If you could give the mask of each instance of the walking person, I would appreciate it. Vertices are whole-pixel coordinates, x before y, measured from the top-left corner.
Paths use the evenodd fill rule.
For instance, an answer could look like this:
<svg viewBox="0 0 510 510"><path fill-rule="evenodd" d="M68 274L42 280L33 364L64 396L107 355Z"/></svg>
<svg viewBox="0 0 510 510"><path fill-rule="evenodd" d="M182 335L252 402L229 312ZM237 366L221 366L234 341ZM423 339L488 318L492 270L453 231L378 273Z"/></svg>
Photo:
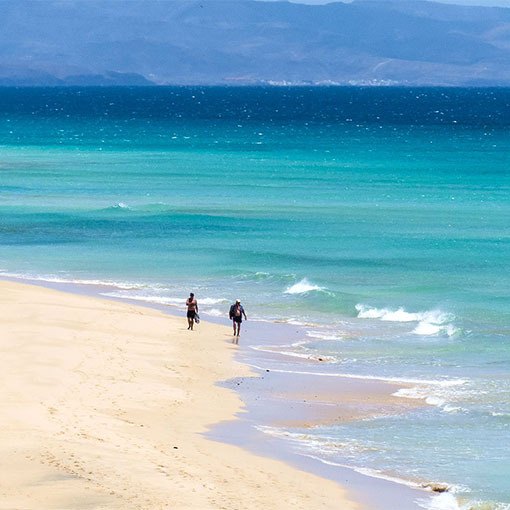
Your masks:
<svg viewBox="0 0 510 510"><path fill-rule="evenodd" d="M194 322L196 317L198 313L198 305L196 300L194 297L194 293L190 293L189 297L186 301L187 310L188 330L193 330Z"/></svg>
<svg viewBox="0 0 510 510"><path fill-rule="evenodd" d="M235 303L230 307L229 316L233 323L234 336L239 337L242 321L243 315L245 320L248 320L244 309L238 298Z"/></svg>

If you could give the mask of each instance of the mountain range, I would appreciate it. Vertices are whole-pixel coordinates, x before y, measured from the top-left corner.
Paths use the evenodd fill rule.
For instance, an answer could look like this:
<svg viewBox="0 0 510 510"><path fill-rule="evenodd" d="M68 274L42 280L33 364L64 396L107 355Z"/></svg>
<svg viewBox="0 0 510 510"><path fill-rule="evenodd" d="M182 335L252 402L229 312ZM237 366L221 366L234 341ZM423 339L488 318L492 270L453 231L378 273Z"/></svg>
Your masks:
<svg viewBox="0 0 510 510"><path fill-rule="evenodd" d="M285 2L241 0L4 0L0 2L0 85L9 86L101 85L230 84L310 84L496 86L510 85L510 8L464 6L424 1L358 0L351 3L332 3L324 5L308 5Z"/></svg>

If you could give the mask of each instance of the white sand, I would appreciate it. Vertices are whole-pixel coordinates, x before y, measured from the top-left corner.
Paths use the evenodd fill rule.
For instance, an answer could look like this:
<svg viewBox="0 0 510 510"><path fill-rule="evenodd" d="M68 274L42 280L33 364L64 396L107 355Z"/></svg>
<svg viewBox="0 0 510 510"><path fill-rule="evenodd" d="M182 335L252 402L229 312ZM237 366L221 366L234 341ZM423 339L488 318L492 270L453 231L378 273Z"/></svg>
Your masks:
<svg viewBox="0 0 510 510"><path fill-rule="evenodd" d="M0 282L0 386L1 404L0 509L189 509L225 509L229 510L270 509L358 509L340 485L300 471L284 463L253 455L240 448L207 440L201 435L211 424L234 417L243 407L235 392L214 385L216 381L249 374L249 369L231 360L236 347L231 344L230 329L202 322L195 332L186 331L186 320L172 317L151 309L69 294L18 283Z"/></svg>

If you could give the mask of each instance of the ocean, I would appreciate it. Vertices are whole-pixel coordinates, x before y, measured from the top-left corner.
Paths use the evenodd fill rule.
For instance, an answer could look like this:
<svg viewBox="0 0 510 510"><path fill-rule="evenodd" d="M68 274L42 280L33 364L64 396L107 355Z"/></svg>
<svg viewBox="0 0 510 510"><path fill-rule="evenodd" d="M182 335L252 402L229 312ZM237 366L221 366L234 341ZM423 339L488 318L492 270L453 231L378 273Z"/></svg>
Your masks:
<svg viewBox="0 0 510 510"><path fill-rule="evenodd" d="M230 302L240 297L251 320L299 325L302 334L287 344L252 346L255 358L262 349L275 353L273 369L294 371L298 360L310 360L306 370L407 384L398 394L403 399L426 399L427 405L402 414L284 432L315 456L407 481L440 481L453 486L453 491L435 501L436 508L510 509L510 167L510 89L303 87L157 87L144 88L1 88L0 98L0 276L106 286L102 294L180 308L189 291L195 291L204 317L226 317Z"/></svg>

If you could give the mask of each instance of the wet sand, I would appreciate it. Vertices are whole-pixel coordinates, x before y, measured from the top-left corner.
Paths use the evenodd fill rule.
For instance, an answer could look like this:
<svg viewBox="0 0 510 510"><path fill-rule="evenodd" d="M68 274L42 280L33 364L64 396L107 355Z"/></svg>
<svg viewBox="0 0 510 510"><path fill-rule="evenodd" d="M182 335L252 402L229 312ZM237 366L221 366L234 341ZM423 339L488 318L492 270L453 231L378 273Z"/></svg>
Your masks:
<svg viewBox="0 0 510 510"><path fill-rule="evenodd" d="M270 353L250 350L252 344L260 345L260 338L267 338L272 345L282 342L287 343L295 327L284 327L279 331L275 331L274 325L251 323L240 345L237 358L244 362L252 362L258 367L255 371L259 377L241 377L226 381L221 385L237 390L246 404L247 411L240 421L222 423L212 428L209 437L234 444L269 457L281 459L305 470L340 483L349 489L350 493L369 510L418 510L424 508L419 503L430 502L434 495L420 487L421 481L410 478L406 481L391 473L380 474L367 470L351 458L343 464L339 461L330 464L327 457L306 448L307 429L337 423L410 412L427 404L422 400L403 399L393 395L405 385L378 380L362 379L341 376L338 370L329 372L330 376L320 375L328 372L326 365L313 360L293 359L290 365L275 351ZM273 368L298 369L299 374Z"/></svg>

